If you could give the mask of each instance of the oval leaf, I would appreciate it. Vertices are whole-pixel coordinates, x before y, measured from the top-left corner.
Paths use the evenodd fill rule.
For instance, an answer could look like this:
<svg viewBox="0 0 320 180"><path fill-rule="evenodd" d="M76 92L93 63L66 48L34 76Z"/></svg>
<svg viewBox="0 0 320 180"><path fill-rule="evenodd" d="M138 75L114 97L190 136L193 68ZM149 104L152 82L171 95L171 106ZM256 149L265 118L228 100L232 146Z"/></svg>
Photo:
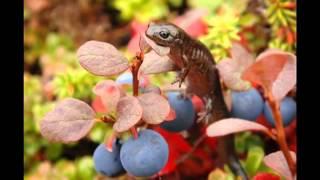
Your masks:
<svg viewBox="0 0 320 180"><path fill-rule="evenodd" d="M271 153L264 157L264 160L263 160L266 165L271 168L277 172L281 175L285 177L286 177L287 180L292 180L293 178L291 175L291 173L289 167L285 158L282 151L276 151L278 152ZM290 151L290 155L292 156L294 162L296 162L296 156L295 152Z"/></svg>
<svg viewBox="0 0 320 180"><path fill-rule="evenodd" d="M297 75L296 68L297 63L296 61L296 57L294 54L286 52L280 50L272 49L273 50L268 50L260 55L257 59L257 61L259 61L265 58L270 59L275 56L279 56L285 59L287 59L286 63L274 82L273 81L272 89L272 93L277 100L280 100L284 98L289 92L289 91L293 89L296 84L296 73Z"/></svg>
<svg viewBox="0 0 320 180"><path fill-rule="evenodd" d="M231 51L232 59L226 58L216 65L222 78L227 87L233 90L241 91L248 90L251 86L249 82L242 79L241 76L244 70L245 70L251 65L254 63L254 59L252 55L248 53L246 49L239 44L234 42Z"/></svg>
<svg viewBox="0 0 320 180"><path fill-rule="evenodd" d="M170 71L174 71L178 69L172 60L167 56L160 56L154 51L150 51L149 53L145 54L143 63L142 64L139 70L142 74L153 74L166 72Z"/></svg>
<svg viewBox="0 0 320 180"><path fill-rule="evenodd" d="M255 131L268 131L268 129L264 126L254 122L242 119L234 118L229 118L227 119L223 119L209 125L206 132L208 136L213 137L224 136L229 134L241 132L250 130Z"/></svg>
<svg viewBox="0 0 320 180"><path fill-rule="evenodd" d="M117 120L113 126L113 129L118 132L123 132L128 130L137 123L138 123L142 116L143 109L142 108L137 98L132 96L126 96L121 98L117 105L116 112L117 110Z"/></svg>
<svg viewBox="0 0 320 180"><path fill-rule="evenodd" d="M91 107L87 104L79 100L71 98L67 98L56 105L54 109L48 113L46 115L40 124L40 131L42 135L50 141L68 143L77 141L82 138L88 133L95 123L94 119L95 117L95 113Z"/></svg>
<svg viewBox="0 0 320 180"><path fill-rule="evenodd" d="M98 82L93 89L93 91L96 95L100 97L103 104L107 111L105 113L111 112L111 111L115 110L121 96L121 92L117 85L114 81L110 80L106 80Z"/></svg>
<svg viewBox="0 0 320 180"><path fill-rule="evenodd" d="M152 85L148 85L143 89L143 93L152 93L150 92L155 93L161 95L161 93L162 93L160 88L158 86Z"/></svg>
<svg viewBox="0 0 320 180"><path fill-rule="evenodd" d="M138 98L143 109L142 119L146 122L150 124L158 124L164 121L169 114L170 112L170 106L168 101L163 97L162 96L155 93L148 93L138 96Z"/></svg>
<svg viewBox="0 0 320 180"><path fill-rule="evenodd" d="M272 53L275 51L272 51L267 54L263 54L258 57L256 62L243 72L242 78L256 84L258 84L265 88L266 90L271 91L273 83L276 81L279 75L288 61L287 57L277 53Z"/></svg>
<svg viewBox="0 0 320 180"><path fill-rule="evenodd" d="M104 42L94 41L88 41L79 48L77 52L77 56L82 67L84 68L91 73L95 75L102 76L107 76L116 75L122 72L123 72L129 68L128 60L112 45Z"/></svg>

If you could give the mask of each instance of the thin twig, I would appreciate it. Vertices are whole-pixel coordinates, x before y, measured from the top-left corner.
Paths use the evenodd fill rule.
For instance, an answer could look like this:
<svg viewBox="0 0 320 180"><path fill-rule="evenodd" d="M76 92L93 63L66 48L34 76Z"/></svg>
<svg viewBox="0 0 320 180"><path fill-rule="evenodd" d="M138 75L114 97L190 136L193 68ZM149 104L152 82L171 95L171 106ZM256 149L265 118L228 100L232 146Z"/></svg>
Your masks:
<svg viewBox="0 0 320 180"><path fill-rule="evenodd" d="M132 82L133 90L133 96L138 96L139 94L139 82L138 75L139 69L143 61L144 56L143 52L139 52L141 53L138 53L133 61L131 66L131 70L133 78L133 84ZM136 139L138 138L138 134L136 129L134 125L133 127L130 128L131 132L132 133L134 138Z"/></svg>
<svg viewBox="0 0 320 180"><path fill-rule="evenodd" d="M176 163L177 165L181 163L189 158L203 141L206 137L206 134L203 134L201 137L196 140L192 148L189 152L185 154L180 158L176 161Z"/></svg>
<svg viewBox="0 0 320 180"><path fill-rule="evenodd" d="M276 101L271 93L268 93L267 95L267 99L272 110L273 116L274 116L277 134L277 141L280 147L280 148L284 155L287 162L292 175L293 176L295 175L296 171L296 167L291 155L290 154L289 149L287 144L286 139L285 133L282 121L282 117L279 108L279 103ZM269 91L264 91L267 92L271 92Z"/></svg>

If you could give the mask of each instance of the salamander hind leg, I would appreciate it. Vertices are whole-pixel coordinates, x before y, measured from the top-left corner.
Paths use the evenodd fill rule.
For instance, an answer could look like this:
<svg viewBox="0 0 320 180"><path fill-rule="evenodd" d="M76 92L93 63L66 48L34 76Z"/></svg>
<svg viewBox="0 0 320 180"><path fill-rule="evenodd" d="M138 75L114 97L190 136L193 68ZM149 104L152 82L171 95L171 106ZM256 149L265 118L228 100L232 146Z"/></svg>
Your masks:
<svg viewBox="0 0 320 180"><path fill-rule="evenodd" d="M213 118L212 111L212 99L208 97L204 97L205 105L205 107L203 111L198 113L199 118L198 119L197 121L198 123L203 122L206 124L210 123L212 121L211 119Z"/></svg>

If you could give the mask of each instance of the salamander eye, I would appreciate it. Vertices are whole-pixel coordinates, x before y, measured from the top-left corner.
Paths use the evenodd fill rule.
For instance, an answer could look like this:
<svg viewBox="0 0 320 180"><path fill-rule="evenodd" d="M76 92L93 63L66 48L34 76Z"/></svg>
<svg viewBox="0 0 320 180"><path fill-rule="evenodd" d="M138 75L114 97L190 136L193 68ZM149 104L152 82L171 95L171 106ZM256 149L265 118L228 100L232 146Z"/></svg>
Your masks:
<svg viewBox="0 0 320 180"><path fill-rule="evenodd" d="M165 39L169 37L169 32L165 31L160 31L159 34L161 37Z"/></svg>

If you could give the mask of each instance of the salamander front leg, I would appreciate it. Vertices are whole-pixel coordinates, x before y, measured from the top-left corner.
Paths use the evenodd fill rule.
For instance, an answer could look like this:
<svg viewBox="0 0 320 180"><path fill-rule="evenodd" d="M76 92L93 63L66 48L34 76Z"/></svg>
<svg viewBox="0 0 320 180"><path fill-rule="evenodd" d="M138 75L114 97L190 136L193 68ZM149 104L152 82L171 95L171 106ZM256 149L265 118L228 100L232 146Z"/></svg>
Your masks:
<svg viewBox="0 0 320 180"><path fill-rule="evenodd" d="M189 72L190 68L186 67L184 68L181 69L181 70L176 77L176 79L170 84L174 84L178 82L179 84L179 88L180 88L185 79Z"/></svg>

